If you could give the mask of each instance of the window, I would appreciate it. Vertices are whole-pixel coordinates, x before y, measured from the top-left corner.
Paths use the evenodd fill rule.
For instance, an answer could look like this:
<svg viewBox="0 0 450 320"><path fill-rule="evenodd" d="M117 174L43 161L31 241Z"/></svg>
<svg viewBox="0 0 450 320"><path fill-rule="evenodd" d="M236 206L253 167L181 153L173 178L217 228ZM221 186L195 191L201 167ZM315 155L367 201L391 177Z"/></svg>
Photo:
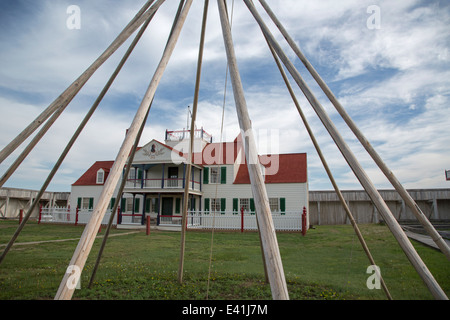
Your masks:
<svg viewBox="0 0 450 320"><path fill-rule="evenodd" d="M218 167L211 167L210 170L210 182L211 184L215 184L219 183L220 177L220 172Z"/></svg>
<svg viewBox="0 0 450 320"><path fill-rule="evenodd" d="M89 197L85 197L81 198L81 197L77 199L77 205L80 210L88 210L93 209L94 198Z"/></svg>
<svg viewBox="0 0 450 320"><path fill-rule="evenodd" d="M211 202L210 203L211 207L211 211L216 212L217 212L221 211L221 207L220 204L221 204L220 199L216 198L211 198Z"/></svg>
<svg viewBox="0 0 450 320"><path fill-rule="evenodd" d="M269 203L271 212L278 212L279 210L279 199L277 198L269 198Z"/></svg>
<svg viewBox="0 0 450 320"><path fill-rule="evenodd" d="M104 182L104 175L105 173L103 169L99 169L97 172L97 176L96 183L99 184L103 184Z"/></svg>
<svg viewBox="0 0 450 320"><path fill-rule="evenodd" d="M133 210L133 198L126 198L126 212L132 212Z"/></svg>
<svg viewBox="0 0 450 320"><path fill-rule="evenodd" d="M226 184L227 176L227 169L225 166L221 167L213 166L215 167L209 167L204 168L204 181L203 179L204 184L209 184L207 183L216 184Z"/></svg>
<svg viewBox="0 0 450 320"><path fill-rule="evenodd" d="M250 203L248 198L243 198L245 199L240 199L240 200L239 204L240 203L239 207L240 209L243 208L244 210L245 211L243 212L250 211Z"/></svg>

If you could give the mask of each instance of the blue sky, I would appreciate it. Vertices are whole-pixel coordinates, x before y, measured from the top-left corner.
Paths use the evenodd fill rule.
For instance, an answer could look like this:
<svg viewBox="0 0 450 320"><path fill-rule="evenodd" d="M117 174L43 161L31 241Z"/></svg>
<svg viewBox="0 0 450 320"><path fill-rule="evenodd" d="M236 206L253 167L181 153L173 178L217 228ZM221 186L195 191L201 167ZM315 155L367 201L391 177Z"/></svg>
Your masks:
<svg viewBox="0 0 450 320"><path fill-rule="evenodd" d="M386 163L407 188L446 188L450 182L445 181L444 171L450 168L450 128L448 124L450 95L450 4L446 1L427 1L411 0L391 1L359 0L283 1L267 0L272 9ZM85 70L106 48L146 1L76 0L0 1L0 147L5 146ZM233 17L233 36L248 107L261 152L278 151L282 153L307 152L310 190L333 189L278 72L257 24L242 1L235 1ZM161 56L179 1L165 0L146 33L70 153L48 189L54 191L70 191L70 186L96 160L114 160ZM141 142L145 144L153 138L163 141L165 130L182 129L186 124L187 106L192 104L203 1L194 1L184 28L157 92ZM129 40L94 75L39 144L4 186L39 189L70 137L108 79L130 42ZM222 105L224 97L226 61L216 1L210 1L199 105L198 126L213 134L215 141L219 140ZM269 26L329 114L377 188L392 188L387 181L290 50L272 23L266 19ZM356 179L301 92L296 88L297 96L341 189L362 189ZM231 86L228 82L226 96L224 140L232 141L239 131ZM80 7L80 29L67 29L67 9L71 4ZM379 9L379 29L369 28L372 15L368 8L374 5ZM0 165L2 175L23 148L24 144ZM267 150L263 137L267 132L279 142L272 150ZM265 17L262 7L255 1L261 14Z"/></svg>

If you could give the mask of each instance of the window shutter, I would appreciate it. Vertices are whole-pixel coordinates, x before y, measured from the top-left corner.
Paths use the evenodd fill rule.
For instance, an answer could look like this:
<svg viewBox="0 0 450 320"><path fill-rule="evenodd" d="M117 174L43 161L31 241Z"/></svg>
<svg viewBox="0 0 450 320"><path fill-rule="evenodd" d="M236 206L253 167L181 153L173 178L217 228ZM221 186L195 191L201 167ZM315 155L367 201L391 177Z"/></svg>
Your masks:
<svg viewBox="0 0 450 320"><path fill-rule="evenodd" d="M180 213L181 199L182 198L176 198L175 213Z"/></svg>
<svg viewBox="0 0 450 320"><path fill-rule="evenodd" d="M137 173L138 175L137 179L142 179L143 173L142 169L137 169Z"/></svg>
<svg viewBox="0 0 450 320"><path fill-rule="evenodd" d="M251 214L255 214L255 205L254 200L252 197L250 200L250 208Z"/></svg>
<svg viewBox="0 0 450 320"><path fill-rule="evenodd" d="M111 198L110 205L110 209L113 209L115 202L116 199L115 198Z"/></svg>
<svg viewBox="0 0 450 320"><path fill-rule="evenodd" d="M210 207L210 200L209 198L205 198L205 213L208 213L209 215Z"/></svg>
<svg viewBox="0 0 450 320"><path fill-rule="evenodd" d="M221 198L221 214L225 214L226 206L226 200L225 198Z"/></svg>
<svg viewBox="0 0 450 320"><path fill-rule="evenodd" d="M221 184L226 184L226 180L227 168L225 167L221 167Z"/></svg>
<svg viewBox="0 0 450 320"><path fill-rule="evenodd" d="M89 198L89 209L93 209L93 206L94 198Z"/></svg>
<svg viewBox="0 0 450 320"><path fill-rule="evenodd" d="M286 208L286 199L284 198L280 198L280 208L281 214L285 214Z"/></svg>
<svg viewBox="0 0 450 320"><path fill-rule="evenodd" d="M140 198L135 198L134 208L134 212L139 212L140 202Z"/></svg>
<svg viewBox="0 0 450 320"><path fill-rule="evenodd" d="M78 209L81 209L82 203L82 199L80 196L77 200L77 205Z"/></svg>
<svg viewBox="0 0 450 320"><path fill-rule="evenodd" d="M126 198L122 198L121 201L121 212L126 212Z"/></svg>
<svg viewBox="0 0 450 320"><path fill-rule="evenodd" d="M209 182L209 169L210 168L206 167L202 170L204 170L203 173L203 182L204 184L208 184Z"/></svg>
<svg viewBox="0 0 450 320"><path fill-rule="evenodd" d="M238 214L239 211L238 204L239 201L238 198L233 198L233 214Z"/></svg>

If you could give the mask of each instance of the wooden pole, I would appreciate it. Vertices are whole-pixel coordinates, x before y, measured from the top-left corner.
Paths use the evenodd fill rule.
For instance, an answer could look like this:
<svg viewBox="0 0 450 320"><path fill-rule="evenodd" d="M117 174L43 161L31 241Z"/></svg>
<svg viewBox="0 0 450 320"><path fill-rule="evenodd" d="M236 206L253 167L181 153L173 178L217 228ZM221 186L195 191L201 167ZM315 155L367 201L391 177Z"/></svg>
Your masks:
<svg viewBox="0 0 450 320"><path fill-rule="evenodd" d="M318 143L305 115L302 110L293 90L288 78L276 54L269 42L268 45L287 88L293 101L302 120L326 172L344 209L365 252L372 266L376 264L362 235L350 209L345 200L342 193L337 184L325 158ZM376 267L376 272L378 273L378 277L385 293L389 300L393 299L381 275Z"/></svg>
<svg viewBox="0 0 450 320"><path fill-rule="evenodd" d="M325 82L318 73L305 56L267 4L265 0L260 0L260 2L285 38L288 43L310 73L335 107L338 112L366 150L400 195L416 217L440 249L450 261L450 248L439 233L436 230L394 174L387 166L373 147L356 125Z"/></svg>
<svg viewBox="0 0 450 320"><path fill-rule="evenodd" d="M72 258L67 272L64 276L55 297L56 300L60 300L71 299L75 288L69 282L79 277L94 242L96 234L118 181L122 173L123 168L134 143L139 130L149 109L150 105L168 62L175 46L193 0L188 0L179 19L161 60L146 92L117 156L113 166L110 171L109 175L90 220L87 224ZM72 270L80 271L74 275L71 275Z"/></svg>
<svg viewBox="0 0 450 320"><path fill-rule="evenodd" d="M188 152L187 169L185 177L185 185L183 201L183 206L181 230L180 260L178 274L178 280L180 284L183 282L184 257L185 249L186 225L188 206L189 189L192 163L192 157L194 145L195 124L197 113L198 102L200 83L202 63L207 18L208 11L209 0L205 0L204 5L203 17L202 24L198 58L196 79L193 106L193 110L191 119L189 151Z"/></svg>
<svg viewBox="0 0 450 320"><path fill-rule="evenodd" d="M313 94L295 67L285 54L264 23L250 0L243 0L257 21L266 37L274 49L289 71L331 136L354 173L383 217L386 223L406 255L429 289L433 296L437 299L448 299L444 292L434 278L415 250L411 243L396 220L379 193L340 134L329 117L325 110Z"/></svg>
<svg viewBox="0 0 450 320"><path fill-rule="evenodd" d="M82 121L63 151L34 200L27 212L25 218L16 231L3 252L0 258L0 265L9 251L33 212L35 207L39 202L42 196L73 145L86 125L116 78L120 71L135 47L145 29L148 25L155 13L152 14L144 25L130 46L115 70L99 95ZM47 123L41 130L41 131L47 128ZM61 109L59 109L55 114L59 113ZM18 159L24 159L20 155Z"/></svg>
<svg viewBox="0 0 450 320"><path fill-rule="evenodd" d="M147 12L147 10L154 1L155 0L149 0L146 3L136 15L111 44L94 62L88 69L84 72L53 102L32 122L14 139L0 151L0 164L44 122L57 110L60 109L64 110L70 102L100 66L114 53L145 20L157 10L164 0L158 0Z"/></svg>
<svg viewBox="0 0 450 320"><path fill-rule="evenodd" d="M245 152L256 210L258 213L257 218L259 223L265 259L273 298L277 300L285 300L289 299L285 277L274 226L271 217L271 213L268 198L259 164L255 141L252 130L251 123L246 104L243 88L238 69L231 33L224 2L223 0L218 0L219 11L230 74L241 133L243 133Z"/></svg>

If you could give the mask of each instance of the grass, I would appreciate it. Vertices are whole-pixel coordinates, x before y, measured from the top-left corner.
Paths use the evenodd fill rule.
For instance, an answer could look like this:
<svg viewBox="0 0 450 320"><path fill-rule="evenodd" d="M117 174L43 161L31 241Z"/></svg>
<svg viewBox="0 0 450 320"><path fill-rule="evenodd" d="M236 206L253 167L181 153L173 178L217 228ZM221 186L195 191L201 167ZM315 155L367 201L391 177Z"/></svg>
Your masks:
<svg viewBox="0 0 450 320"><path fill-rule="evenodd" d="M143 232L109 238L93 287L87 288L101 241L97 239L82 273L81 290L76 290L73 299L153 299L157 300L234 299L271 299L270 287L265 281L258 233L237 233L215 232L211 265L211 276L208 282L209 261L211 245L211 232L187 232L183 284L178 284L177 275L179 260L180 232L153 231L149 237ZM309 231L305 238L298 233L277 233L290 299L303 300L349 300L360 299L369 300L386 299L383 290L369 290L365 284L369 276L366 272L369 263L350 225L337 226L319 226ZM77 241L56 242L28 245L17 245L22 242L79 238L84 228L71 226L39 225L31 221L24 229L0 267L0 299L53 299L75 249ZM419 276L411 265L385 225L360 225L362 232L387 285L394 299L413 300L433 298ZM438 251L413 241L413 245L445 292L450 294L450 270L447 259ZM17 227L17 221L1 220L0 225L0 244L7 244ZM112 230L112 234L128 232L124 230Z"/></svg>

